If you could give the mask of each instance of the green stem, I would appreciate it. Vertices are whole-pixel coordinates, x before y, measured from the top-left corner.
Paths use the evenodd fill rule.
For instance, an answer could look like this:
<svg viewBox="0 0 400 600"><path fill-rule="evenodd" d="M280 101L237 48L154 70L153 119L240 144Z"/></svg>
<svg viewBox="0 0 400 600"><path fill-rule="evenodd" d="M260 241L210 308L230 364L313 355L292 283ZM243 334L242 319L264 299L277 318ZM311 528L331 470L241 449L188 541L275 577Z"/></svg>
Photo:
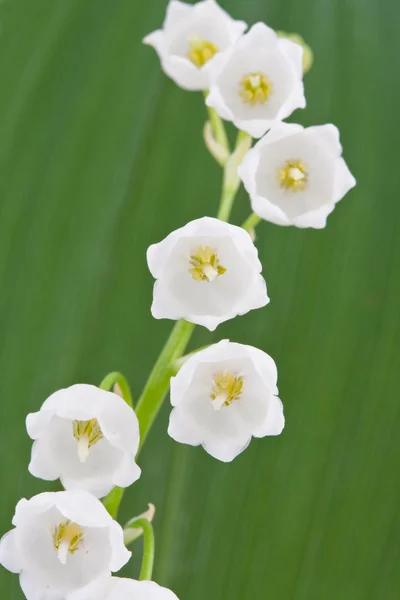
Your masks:
<svg viewBox="0 0 400 600"><path fill-rule="evenodd" d="M186 321L181 318L175 325L151 373L137 405L136 412L140 426L140 439L141 437L139 452L143 446L148 433L161 407L169 388L170 379L174 372L174 364L176 360L182 356L193 332L195 325Z"/></svg>
<svg viewBox="0 0 400 600"><path fill-rule="evenodd" d="M224 125L222 120L214 108L206 106L211 124L214 136L216 141L220 144L230 153L230 147L229 142ZM208 91L203 92L207 99Z"/></svg>
<svg viewBox="0 0 400 600"><path fill-rule="evenodd" d="M247 219L243 222L242 227L244 229L249 232L249 231L253 229L260 223L262 219L257 215L255 213L251 213Z"/></svg>
<svg viewBox="0 0 400 600"><path fill-rule="evenodd" d="M119 386L122 396L125 401L129 406L133 407L132 397L129 385L126 379L122 373L118 372L111 372L103 379L99 386L101 390L102 389L108 391L112 389L116 383Z"/></svg>
<svg viewBox="0 0 400 600"><path fill-rule="evenodd" d="M114 487L108 495L102 500L103 504L113 519L117 519L120 504L122 500L124 493L124 489L119 487Z"/></svg>
<svg viewBox="0 0 400 600"><path fill-rule="evenodd" d="M236 176L232 178L232 171L229 159L224 168L223 183L222 189L220 206L217 214L217 218L223 221L228 221L232 210L234 200L238 191L240 184L240 179Z"/></svg>
<svg viewBox="0 0 400 600"><path fill-rule="evenodd" d="M151 522L144 518L142 519L138 519L132 522L129 528L142 529L143 533L143 555L140 576L140 580L151 580L154 562L155 546L154 531Z"/></svg>

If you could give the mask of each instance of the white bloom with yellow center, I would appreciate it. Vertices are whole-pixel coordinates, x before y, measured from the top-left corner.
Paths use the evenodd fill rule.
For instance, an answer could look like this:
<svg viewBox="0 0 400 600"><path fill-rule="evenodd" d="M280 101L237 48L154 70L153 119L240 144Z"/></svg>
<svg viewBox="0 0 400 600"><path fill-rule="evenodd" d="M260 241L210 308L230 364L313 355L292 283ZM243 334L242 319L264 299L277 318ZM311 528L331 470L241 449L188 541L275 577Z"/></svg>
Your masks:
<svg viewBox="0 0 400 600"><path fill-rule="evenodd" d="M232 19L214 0L207 0L191 5L175 0L170 0L167 9L166 18L162 29L155 31L144 38L144 43L153 46L159 55L162 67L166 74L170 77L181 87L188 90L198 90L209 89L209 70L217 53L223 51L235 42L247 27L246 23Z"/></svg>
<svg viewBox="0 0 400 600"><path fill-rule="evenodd" d="M164 240L148 248L147 257L149 269L156 280L153 295L152 314L156 319L166 318L176 320L183 318L190 322L202 325L212 331L221 323L251 310L265 306L269 301L264 280L261 274L262 267L258 258L258 254L249 234L241 228L213 218L205 217L191 222L167 236Z"/></svg>
<svg viewBox="0 0 400 600"><path fill-rule="evenodd" d="M84 593L83 595L76 594L72 600L178 600L176 595L170 590L159 585L152 581L138 581L124 578L112 577L108 582L102 594L88 596Z"/></svg>
<svg viewBox="0 0 400 600"><path fill-rule="evenodd" d="M223 119L233 122L238 129L248 132L251 136L258 138L265 134L267 130L290 115L296 108L304 108L306 104L304 95L302 62L303 48L298 44L277 36L274 31L262 23L257 23L230 48L216 56L210 67L211 87L206 102L208 106L213 107Z"/></svg>
<svg viewBox="0 0 400 600"><path fill-rule="evenodd" d="M32 475L45 480L54 480L59 478L66 489L71 490L76 489L85 490L100 498L107 495L114 486L127 487L140 477L141 471L134 461L139 445L139 424L134 412L118 394L102 390L92 385L78 384L54 393L44 403L39 412L29 414L27 418L27 432L34 441L29 469Z"/></svg>
<svg viewBox="0 0 400 600"><path fill-rule="evenodd" d="M18 503L13 521L14 529L4 535L0 542L0 563L11 572L20 574L20 586L28 600L73 600L75 591L79 590L82 598L98 597L99 593L111 577L111 573L120 570L129 560L131 553L125 548L122 528L111 517L100 501L87 492L74 491L39 494L29 500L23 499Z"/></svg>
<svg viewBox="0 0 400 600"><path fill-rule="evenodd" d="M239 174L250 196L253 211L262 218L279 225L294 225L298 227L324 228L329 214L334 210L336 204L356 183L343 158L338 129L332 124L310 127L305 129L300 125L283 123L276 126L247 153L239 169Z"/></svg>
<svg viewBox="0 0 400 600"><path fill-rule="evenodd" d="M275 436L281 433L284 426L283 406L277 395L277 371L275 363L269 355L256 348L224 340L195 354L187 360L176 376L171 379L171 403L173 407L170 417L168 433L176 441L194 446L202 445L209 454L223 462L230 462L247 447L253 437Z"/></svg>

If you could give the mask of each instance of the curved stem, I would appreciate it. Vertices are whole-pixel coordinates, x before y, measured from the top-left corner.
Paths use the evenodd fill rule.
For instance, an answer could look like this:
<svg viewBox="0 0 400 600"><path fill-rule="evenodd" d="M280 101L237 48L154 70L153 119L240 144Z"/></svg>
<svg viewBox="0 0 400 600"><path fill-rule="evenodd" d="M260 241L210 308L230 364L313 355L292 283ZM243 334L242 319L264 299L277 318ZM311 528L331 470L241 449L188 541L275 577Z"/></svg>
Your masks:
<svg viewBox="0 0 400 600"><path fill-rule="evenodd" d="M249 231L253 229L260 223L262 219L257 214L253 213L251 213L247 219L243 222L242 227L244 230Z"/></svg>
<svg viewBox="0 0 400 600"><path fill-rule="evenodd" d="M143 532L143 555L140 576L140 580L151 580L154 562L155 548L155 544L154 531L151 522L143 518L142 519L138 519L132 522L129 527L124 530L126 531L130 528L138 529L139 527Z"/></svg>
<svg viewBox="0 0 400 600"><path fill-rule="evenodd" d="M170 335L155 364L136 407L136 413L139 420L141 441L140 442L139 453L143 445L148 433L161 407L169 388L170 379L174 372L174 364L176 360L182 356L193 332L195 325L186 321L181 318L175 325Z"/></svg>
<svg viewBox="0 0 400 600"><path fill-rule="evenodd" d="M99 387L104 390L109 391L115 386L113 385L118 385L122 396L125 401L129 406L133 407L132 397L129 385L126 379L122 373L114 371L116 372L111 372L107 375L105 377L100 384Z"/></svg>

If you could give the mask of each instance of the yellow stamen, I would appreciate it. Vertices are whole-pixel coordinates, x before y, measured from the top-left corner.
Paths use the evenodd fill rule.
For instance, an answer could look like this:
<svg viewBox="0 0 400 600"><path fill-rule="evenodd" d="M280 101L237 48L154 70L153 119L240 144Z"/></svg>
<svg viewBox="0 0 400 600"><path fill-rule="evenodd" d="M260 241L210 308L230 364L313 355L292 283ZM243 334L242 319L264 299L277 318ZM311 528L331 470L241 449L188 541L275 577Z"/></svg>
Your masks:
<svg viewBox="0 0 400 600"><path fill-rule="evenodd" d="M188 57L194 65L200 68L206 64L218 51L218 49L216 45L209 41L200 39L199 37L193 36L189 39L189 48Z"/></svg>
<svg viewBox="0 0 400 600"><path fill-rule="evenodd" d="M231 401L239 400L243 390L243 376L235 376L230 373L225 371L218 374L214 377L214 383L210 397L213 402L213 406L215 410L220 410L224 406L228 406L233 402Z"/></svg>
<svg viewBox="0 0 400 600"><path fill-rule="evenodd" d="M78 525L68 520L55 527L52 538L53 538L53 546L62 565L66 565L68 554L73 554L80 548L84 538L84 534L82 528Z"/></svg>
<svg viewBox="0 0 400 600"><path fill-rule="evenodd" d="M308 168L306 164L300 160L297 159L293 160L288 160L282 167L278 169L277 178L281 188L295 192L305 190L308 182Z"/></svg>
<svg viewBox="0 0 400 600"><path fill-rule="evenodd" d="M241 87L240 95L245 103L248 103L254 106L257 104L264 104L270 97L273 92L273 85L271 81L267 76L260 72L255 73L251 73L245 76L240 83Z"/></svg>
<svg viewBox="0 0 400 600"><path fill-rule="evenodd" d="M81 462L85 462L89 455L90 448L104 437L97 419L93 419L86 421L73 420L73 434L78 443L78 455Z"/></svg>
<svg viewBox="0 0 400 600"><path fill-rule="evenodd" d="M190 256L190 264L194 268L190 268L189 271L192 275L193 279L197 281L213 281L218 276L223 275L227 269L220 265L217 255L209 246L199 246L194 254Z"/></svg>

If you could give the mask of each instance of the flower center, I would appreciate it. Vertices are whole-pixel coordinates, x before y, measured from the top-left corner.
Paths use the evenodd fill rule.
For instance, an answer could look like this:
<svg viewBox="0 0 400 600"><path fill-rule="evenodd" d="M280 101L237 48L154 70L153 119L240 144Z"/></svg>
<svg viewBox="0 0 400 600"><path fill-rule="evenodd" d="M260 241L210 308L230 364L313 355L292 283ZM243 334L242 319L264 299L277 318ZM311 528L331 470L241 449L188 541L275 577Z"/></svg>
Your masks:
<svg viewBox="0 0 400 600"><path fill-rule="evenodd" d="M89 455L90 448L104 437L97 419L96 418L86 421L73 420L73 434L78 443L78 454L79 458L82 463L86 461Z"/></svg>
<svg viewBox="0 0 400 600"><path fill-rule="evenodd" d="M240 95L245 103L248 103L254 106L257 104L264 104L269 98L273 92L273 85L270 79L261 72L251 73L243 78L240 84L241 88Z"/></svg>
<svg viewBox="0 0 400 600"><path fill-rule="evenodd" d="M220 265L217 255L209 246L199 246L194 254L190 256L190 264L193 268L188 269L195 281L206 281L211 282L218 276L223 275L227 269Z"/></svg>
<svg viewBox="0 0 400 600"><path fill-rule="evenodd" d="M239 400L243 389L243 376L235 376L228 372L225 371L214 376L214 383L210 397L212 400L214 410L219 411L222 406L228 406L235 400Z"/></svg>
<svg viewBox="0 0 400 600"><path fill-rule="evenodd" d="M196 36L189 37L189 51L187 56L194 65L200 68L206 64L218 51L216 45L209 41L203 40Z"/></svg>
<svg viewBox="0 0 400 600"><path fill-rule="evenodd" d="M281 188L295 192L305 190L308 180L308 168L306 164L300 160L287 160L283 167L279 168L277 174L277 178Z"/></svg>
<svg viewBox="0 0 400 600"><path fill-rule="evenodd" d="M58 558L63 565L65 565L69 554L74 554L82 545L84 538L84 534L82 528L78 525L68 520L57 526L54 531L52 536L54 549L57 553Z"/></svg>

